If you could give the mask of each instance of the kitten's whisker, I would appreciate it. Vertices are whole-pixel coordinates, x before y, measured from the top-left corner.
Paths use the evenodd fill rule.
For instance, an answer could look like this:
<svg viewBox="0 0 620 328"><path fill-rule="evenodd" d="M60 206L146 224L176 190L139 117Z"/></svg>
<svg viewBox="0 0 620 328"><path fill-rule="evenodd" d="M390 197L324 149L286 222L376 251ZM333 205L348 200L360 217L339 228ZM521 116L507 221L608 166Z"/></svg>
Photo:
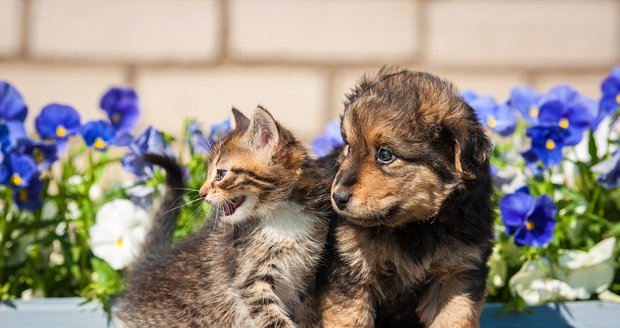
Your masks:
<svg viewBox="0 0 620 328"><path fill-rule="evenodd" d="M184 227L185 230L190 222L193 222L195 219L195 215L203 209L204 204L202 204L196 208L189 216L189 218ZM204 224L204 221L203 222Z"/></svg>
<svg viewBox="0 0 620 328"><path fill-rule="evenodd" d="M163 213L164 215L172 211L180 208L202 200L203 199L200 198L193 200L184 204L177 206Z"/></svg>
<svg viewBox="0 0 620 328"><path fill-rule="evenodd" d="M171 188L169 189L176 190L184 190L188 191L199 192L199 189L185 188Z"/></svg>
<svg viewBox="0 0 620 328"><path fill-rule="evenodd" d="M182 193L182 195L177 198L172 202L168 208L169 211L170 209L170 208L176 205L178 201L188 194L190 192L184 192L186 193ZM166 213L168 213L167 211Z"/></svg>

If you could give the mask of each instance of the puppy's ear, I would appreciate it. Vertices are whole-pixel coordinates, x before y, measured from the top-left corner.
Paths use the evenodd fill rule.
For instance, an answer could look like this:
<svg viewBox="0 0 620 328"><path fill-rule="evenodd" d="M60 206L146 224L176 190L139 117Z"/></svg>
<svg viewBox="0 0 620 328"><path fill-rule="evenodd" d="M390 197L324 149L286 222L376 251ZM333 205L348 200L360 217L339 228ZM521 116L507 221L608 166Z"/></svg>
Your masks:
<svg viewBox="0 0 620 328"><path fill-rule="evenodd" d="M277 125L272 115L265 109L259 105L254 111L251 124L251 142L259 149L273 149L279 140L279 133Z"/></svg>
<svg viewBox="0 0 620 328"><path fill-rule="evenodd" d="M468 180L476 179L476 175L488 158L492 147L483 128L473 116L461 119L456 125L451 127L450 130L453 135L455 143L454 150L455 169L463 179ZM470 113L473 113L473 109L470 108Z"/></svg>
<svg viewBox="0 0 620 328"><path fill-rule="evenodd" d="M241 131L245 130L249 127L250 121L246 116L237 109L234 107L232 107L233 121L234 126L233 129Z"/></svg>

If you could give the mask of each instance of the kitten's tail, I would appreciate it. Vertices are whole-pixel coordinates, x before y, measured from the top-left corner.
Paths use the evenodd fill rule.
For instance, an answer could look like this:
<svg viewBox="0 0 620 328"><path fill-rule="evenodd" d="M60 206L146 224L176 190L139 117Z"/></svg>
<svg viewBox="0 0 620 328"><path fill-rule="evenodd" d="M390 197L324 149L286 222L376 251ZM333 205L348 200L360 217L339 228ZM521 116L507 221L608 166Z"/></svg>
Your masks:
<svg viewBox="0 0 620 328"><path fill-rule="evenodd" d="M173 235L179 215L183 196L185 192L183 178L183 173L181 168L174 159L164 156L152 154L147 154L143 156L146 161L163 168L166 172L166 182L167 190L161 201L157 210L154 214L150 227L141 249L141 255L137 261L149 262L149 258L154 257L158 257L161 252L169 249L172 243Z"/></svg>

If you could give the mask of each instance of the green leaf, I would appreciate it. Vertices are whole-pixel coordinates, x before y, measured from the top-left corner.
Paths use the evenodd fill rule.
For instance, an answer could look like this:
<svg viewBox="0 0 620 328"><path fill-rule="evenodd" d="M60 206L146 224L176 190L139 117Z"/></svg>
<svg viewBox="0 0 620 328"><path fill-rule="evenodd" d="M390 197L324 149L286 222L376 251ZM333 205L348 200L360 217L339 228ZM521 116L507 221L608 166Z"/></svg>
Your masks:
<svg viewBox="0 0 620 328"><path fill-rule="evenodd" d="M113 269L110 265L103 261L97 258L91 258L91 264L98 277L97 279L103 284L104 284L114 279L118 279L118 272Z"/></svg>
<svg viewBox="0 0 620 328"><path fill-rule="evenodd" d="M598 152L596 141L594 137L593 132L592 130L589 130L588 136L589 140L588 145L589 154L591 158L591 165L597 164L600 160L598 156Z"/></svg>

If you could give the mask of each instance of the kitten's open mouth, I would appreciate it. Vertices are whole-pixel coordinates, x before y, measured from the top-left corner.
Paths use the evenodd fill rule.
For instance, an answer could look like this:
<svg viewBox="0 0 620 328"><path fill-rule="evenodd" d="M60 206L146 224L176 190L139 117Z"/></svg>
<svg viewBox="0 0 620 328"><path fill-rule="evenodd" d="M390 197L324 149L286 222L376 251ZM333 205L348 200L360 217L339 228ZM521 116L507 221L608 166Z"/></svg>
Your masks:
<svg viewBox="0 0 620 328"><path fill-rule="evenodd" d="M222 206L222 216L229 216L235 213L236 210L242 205L245 200L245 196L239 196L225 202Z"/></svg>

